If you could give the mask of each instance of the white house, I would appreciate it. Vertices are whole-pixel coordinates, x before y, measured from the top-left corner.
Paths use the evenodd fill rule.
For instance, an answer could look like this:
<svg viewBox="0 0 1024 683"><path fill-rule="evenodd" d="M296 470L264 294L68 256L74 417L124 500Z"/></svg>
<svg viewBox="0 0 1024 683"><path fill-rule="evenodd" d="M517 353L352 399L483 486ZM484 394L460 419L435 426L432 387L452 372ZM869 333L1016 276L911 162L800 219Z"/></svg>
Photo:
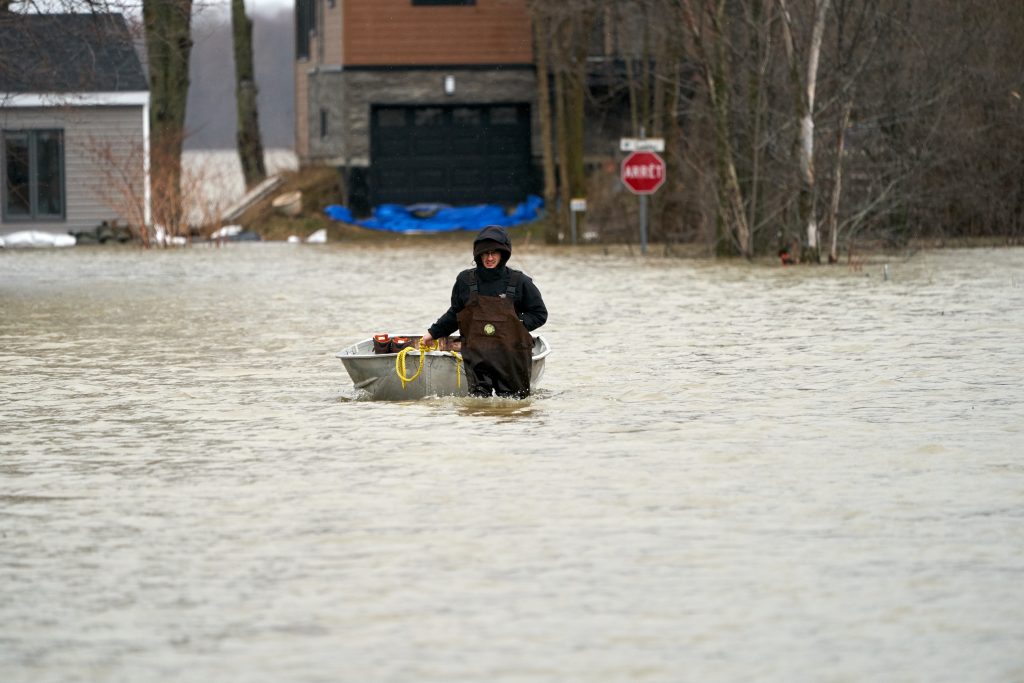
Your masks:
<svg viewBox="0 0 1024 683"><path fill-rule="evenodd" d="M119 14L20 14L0 10L0 145L3 153L0 171L0 235L29 229L63 234L92 230L101 224L137 225L150 222L149 143L149 92L146 77L123 17Z"/></svg>

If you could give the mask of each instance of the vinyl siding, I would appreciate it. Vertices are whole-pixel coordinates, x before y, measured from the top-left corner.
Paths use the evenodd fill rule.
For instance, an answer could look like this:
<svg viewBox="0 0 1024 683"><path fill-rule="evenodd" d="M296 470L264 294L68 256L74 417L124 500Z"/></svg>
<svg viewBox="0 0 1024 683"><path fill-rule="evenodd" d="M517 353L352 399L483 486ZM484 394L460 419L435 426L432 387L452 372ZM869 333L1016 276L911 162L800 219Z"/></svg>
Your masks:
<svg viewBox="0 0 1024 683"><path fill-rule="evenodd" d="M144 191L143 126L143 108L139 106L69 107L56 108L30 108L0 109L0 126L5 130L32 129L62 129L64 133L65 220L49 222L23 221L0 222L0 232L6 233L29 229L63 233L94 228L104 221L126 224L136 222L141 210Z"/></svg>

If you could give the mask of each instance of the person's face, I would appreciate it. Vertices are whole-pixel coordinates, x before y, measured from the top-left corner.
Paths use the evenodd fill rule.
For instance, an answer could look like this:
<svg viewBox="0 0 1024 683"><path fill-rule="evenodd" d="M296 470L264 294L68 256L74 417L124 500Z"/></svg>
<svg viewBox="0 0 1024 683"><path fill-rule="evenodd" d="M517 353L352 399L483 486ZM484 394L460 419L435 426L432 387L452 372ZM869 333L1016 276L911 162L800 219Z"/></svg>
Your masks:
<svg viewBox="0 0 1024 683"><path fill-rule="evenodd" d="M485 268L490 269L496 268L500 261L500 252L496 250L492 250L481 253L481 261Z"/></svg>

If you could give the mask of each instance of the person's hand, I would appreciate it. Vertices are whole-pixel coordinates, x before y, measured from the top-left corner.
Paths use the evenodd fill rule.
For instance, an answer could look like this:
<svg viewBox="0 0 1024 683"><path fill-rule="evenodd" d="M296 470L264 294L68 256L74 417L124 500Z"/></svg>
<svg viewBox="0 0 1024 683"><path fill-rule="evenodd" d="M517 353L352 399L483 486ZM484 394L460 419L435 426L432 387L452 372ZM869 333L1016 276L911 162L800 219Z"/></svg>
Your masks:
<svg viewBox="0 0 1024 683"><path fill-rule="evenodd" d="M420 344L424 346L430 346L434 340L430 334L431 333L427 332L421 337Z"/></svg>

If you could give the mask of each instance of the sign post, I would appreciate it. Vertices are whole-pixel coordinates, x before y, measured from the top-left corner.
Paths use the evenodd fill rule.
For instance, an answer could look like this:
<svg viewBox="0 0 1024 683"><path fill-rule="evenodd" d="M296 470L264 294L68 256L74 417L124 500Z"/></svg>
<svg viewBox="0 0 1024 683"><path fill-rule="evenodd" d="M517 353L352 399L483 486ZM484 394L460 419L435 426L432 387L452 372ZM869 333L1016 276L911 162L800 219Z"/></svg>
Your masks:
<svg viewBox="0 0 1024 683"><path fill-rule="evenodd" d="M623 160L621 167L621 179L630 191L639 196L640 204L641 253L646 253L647 245L647 196L657 191L665 183L665 162L658 154L652 151L634 151Z"/></svg>
<svg viewBox="0 0 1024 683"><path fill-rule="evenodd" d="M571 220L571 243L574 247L577 243L577 213L585 212L587 204L585 198L573 198L570 200Z"/></svg>
<svg viewBox="0 0 1024 683"><path fill-rule="evenodd" d="M620 151L627 152L643 151L664 152L664 138L620 138Z"/></svg>

